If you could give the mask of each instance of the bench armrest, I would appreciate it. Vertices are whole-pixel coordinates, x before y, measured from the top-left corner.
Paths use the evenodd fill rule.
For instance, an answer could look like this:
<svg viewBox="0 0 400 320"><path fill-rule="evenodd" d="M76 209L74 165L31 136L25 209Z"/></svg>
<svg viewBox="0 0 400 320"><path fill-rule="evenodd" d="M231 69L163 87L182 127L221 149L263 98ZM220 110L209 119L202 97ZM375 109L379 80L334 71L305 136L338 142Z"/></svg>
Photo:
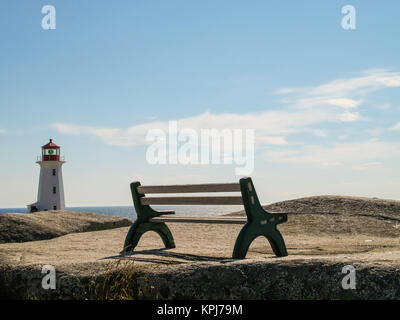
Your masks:
<svg viewBox="0 0 400 320"><path fill-rule="evenodd" d="M159 210L161 211L157 211L157 212L160 216L163 215L168 215L175 214L175 211L173 210Z"/></svg>

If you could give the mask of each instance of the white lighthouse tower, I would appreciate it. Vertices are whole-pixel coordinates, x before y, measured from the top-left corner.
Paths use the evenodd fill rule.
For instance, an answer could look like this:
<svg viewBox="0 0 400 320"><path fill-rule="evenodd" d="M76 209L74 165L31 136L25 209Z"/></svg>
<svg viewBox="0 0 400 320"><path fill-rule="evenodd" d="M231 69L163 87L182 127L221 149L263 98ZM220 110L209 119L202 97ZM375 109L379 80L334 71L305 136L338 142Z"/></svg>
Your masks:
<svg viewBox="0 0 400 320"><path fill-rule="evenodd" d="M40 166L40 176L37 201L38 202L28 205L28 212L44 211L51 210L65 210L65 203L63 182L62 173L62 166L66 161L61 161L60 152L60 146L53 143L51 138L50 142L42 147L42 154L40 158L37 162Z"/></svg>

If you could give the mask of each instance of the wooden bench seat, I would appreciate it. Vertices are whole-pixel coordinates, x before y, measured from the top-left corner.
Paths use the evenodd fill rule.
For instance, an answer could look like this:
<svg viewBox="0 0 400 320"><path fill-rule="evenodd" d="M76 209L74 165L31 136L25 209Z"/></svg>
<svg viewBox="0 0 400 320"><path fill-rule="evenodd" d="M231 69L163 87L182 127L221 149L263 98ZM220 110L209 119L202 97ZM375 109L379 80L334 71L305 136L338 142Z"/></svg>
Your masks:
<svg viewBox="0 0 400 320"><path fill-rule="evenodd" d="M207 223L230 224L244 224L236 240L232 256L236 259L244 259L251 243L257 236L265 236L269 241L274 252L278 256L286 256L287 252L283 238L276 226L287 221L287 213L270 213L263 209L259 201L251 178L243 178L237 183L224 183L177 185L141 186L139 181L131 184L131 191L137 217L127 234L122 252L125 254L134 250L143 234L148 231L156 231L162 239L166 248L174 248L175 244L172 234L166 223ZM246 217L226 216L199 217L187 216L175 216L175 212L170 210L164 211L156 211L149 205L243 205L246 213ZM146 196L146 194L197 193L217 193L240 192L240 196L161 196Z"/></svg>
<svg viewBox="0 0 400 320"><path fill-rule="evenodd" d="M204 223L225 224L243 224L247 222L247 218L245 217L229 217L221 216L223 217L217 216L208 217L194 216L167 216L165 217L159 217L153 218L149 221L162 222L173 222L178 223L176 222L187 223Z"/></svg>

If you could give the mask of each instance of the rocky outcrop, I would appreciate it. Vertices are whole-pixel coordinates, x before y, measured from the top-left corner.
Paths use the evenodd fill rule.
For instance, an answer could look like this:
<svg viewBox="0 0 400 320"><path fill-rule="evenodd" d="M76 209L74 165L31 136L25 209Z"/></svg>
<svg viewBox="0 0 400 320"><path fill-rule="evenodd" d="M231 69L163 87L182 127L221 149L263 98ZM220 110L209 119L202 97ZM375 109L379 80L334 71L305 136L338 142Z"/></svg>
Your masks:
<svg viewBox="0 0 400 320"><path fill-rule="evenodd" d="M160 238L154 231L144 235L134 253L123 257L120 253L128 227L90 231L91 225L104 218L94 214L90 223L87 217L80 222L77 215L64 215L65 221L56 224L57 217L43 215L36 221L29 221L31 226L35 223L41 224L41 219L56 219L43 222L43 230L60 230L59 225L63 227L64 236L52 237L58 233L51 231L51 239L47 240L0 244L0 298L31 299L354 299L400 299L400 218L398 202L385 200L344 197L322 196L287 201L267 206L268 211L283 211L290 212L286 223L279 225L289 253L287 257L276 258L265 238L257 238L252 244L245 260L231 260L232 248L241 225L196 224L170 223L169 226L175 239L176 249L164 249ZM56 268L56 290L43 289L42 282L44 275L41 270L47 264ZM356 289L346 289L342 288L343 267L352 265L356 271ZM114 217L106 216L112 225ZM23 227L23 235L29 231Z"/></svg>
<svg viewBox="0 0 400 320"><path fill-rule="evenodd" d="M38 268L25 268L1 271L0 282L0 298L13 299L163 299L171 300L180 299L215 299L219 300L242 299L364 299L400 299L400 268L359 261L350 261L343 257L335 259L289 259L278 261L263 261L250 259L238 262L176 265L167 267L151 269L138 267L133 263L110 266L110 264L92 265L97 272L76 274L62 270L57 273L57 288L45 290L40 286L43 275ZM356 269L356 288L345 290L342 286L342 267L350 262ZM375 258L371 257L370 262Z"/></svg>
<svg viewBox="0 0 400 320"><path fill-rule="evenodd" d="M0 243L24 242L31 241L49 239L70 233L94 231L128 226L133 222L125 218L102 214L98 214L82 212L64 211L45 211L28 214L8 213L0 214Z"/></svg>
<svg viewBox="0 0 400 320"><path fill-rule="evenodd" d="M278 202L263 206L267 211L278 211L305 214L345 214L347 215L378 216L390 218L400 218L400 201L375 198L327 195L307 197L297 199ZM239 211L228 215L240 215L244 214L244 211Z"/></svg>
<svg viewBox="0 0 400 320"><path fill-rule="evenodd" d="M315 235L320 233L334 235L338 233L342 233L358 235L362 234L366 235L381 236L400 237L400 201L369 198L338 196L315 196L279 202L263 206L268 212L289 212L289 222L280 226L280 229L284 232ZM245 215L244 210L227 215L239 216Z"/></svg>

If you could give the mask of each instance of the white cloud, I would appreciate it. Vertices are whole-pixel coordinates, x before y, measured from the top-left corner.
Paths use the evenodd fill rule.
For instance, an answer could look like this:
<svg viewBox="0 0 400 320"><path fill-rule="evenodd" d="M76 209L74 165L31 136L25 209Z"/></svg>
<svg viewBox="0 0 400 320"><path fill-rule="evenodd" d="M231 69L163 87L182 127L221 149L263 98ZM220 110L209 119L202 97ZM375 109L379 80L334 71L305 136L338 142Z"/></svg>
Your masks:
<svg viewBox="0 0 400 320"><path fill-rule="evenodd" d="M283 145L287 144L286 137L292 134L308 131L320 135L322 131L309 129L310 126L326 122L338 122L343 121L343 115L327 110L312 110L294 111L289 110L285 111L267 111L259 113L235 114L231 113L217 114L207 112L191 117L178 120L178 130L189 128L195 130L199 133L201 129L252 129L256 130L257 142L261 142L276 145ZM111 145L124 146L133 146L146 144L146 134L151 129L161 129L168 134L168 121L162 122L149 122L133 126L124 130L117 128L101 128L62 123L53 123L52 126L62 133L67 134L91 134L96 136L106 143Z"/></svg>
<svg viewBox="0 0 400 320"><path fill-rule="evenodd" d="M364 71L364 76L347 79L341 79L335 80L329 83L312 88L307 94L318 96L316 95L344 95L358 93L365 93L375 91L381 89L385 87L400 87L400 72L390 72L386 70L380 69Z"/></svg>
<svg viewBox="0 0 400 320"><path fill-rule="evenodd" d="M167 129L167 124L154 122L139 125L131 127L125 130L117 128L100 128L88 126L81 126L73 124L59 123L53 123L52 126L60 132L66 134L70 134L74 135L81 134L91 134L97 136L100 140L109 145L124 146L126 147L129 146L141 145L146 144L145 136L148 131L153 128L159 128L165 130Z"/></svg>
<svg viewBox="0 0 400 320"><path fill-rule="evenodd" d="M389 130L392 131L400 131L400 122L397 123L390 128Z"/></svg>
<svg viewBox="0 0 400 320"><path fill-rule="evenodd" d="M6 132L6 130L0 128L0 134L5 134Z"/></svg>
<svg viewBox="0 0 400 320"><path fill-rule="evenodd" d="M308 108L326 106L338 106L344 108L357 108L365 99L357 99L354 97L365 97L368 93L386 88L400 87L400 72L390 72L386 70L379 69L364 71L361 76L345 79L339 79L314 87L285 88L278 91L279 94L287 96L281 102L291 104L299 108Z"/></svg>
<svg viewBox="0 0 400 320"><path fill-rule="evenodd" d="M374 162L362 163L364 164L354 166L353 169L356 170L362 171L367 170L373 168L381 167L383 163L376 161Z"/></svg>
<svg viewBox="0 0 400 320"><path fill-rule="evenodd" d="M339 117L342 122L353 122L359 119L360 115L359 113L354 113L347 112L340 114L340 116Z"/></svg>
<svg viewBox="0 0 400 320"><path fill-rule="evenodd" d="M339 79L318 86L305 88L282 88L279 93L286 96L283 99L285 105L279 110L254 113L228 113L218 114L210 112L206 112L186 118L177 119L179 130L190 128L198 132L202 129L255 129L257 146L264 145L271 145L276 147L288 145L288 136L300 133L310 133L320 137L328 136L320 127L327 123L351 123L361 119L361 114L355 110L364 102L366 93L388 87L400 87L400 73L383 70L370 70L365 72L360 76L347 79ZM168 121L157 121L149 117L147 122L124 129L120 128L85 126L63 123L55 123L51 125L63 134L93 134L106 144L126 147L149 144L145 137L150 129L161 129L168 134ZM389 130L400 130L400 124L396 124Z"/></svg>
<svg viewBox="0 0 400 320"><path fill-rule="evenodd" d="M318 129L311 129L310 132L319 137L326 137L328 136L326 132L322 130Z"/></svg>
<svg viewBox="0 0 400 320"><path fill-rule="evenodd" d="M361 100L356 101L356 100L345 98L340 98L336 99L333 99L327 100L328 103L334 105L339 106L345 108L354 108L359 106L362 102Z"/></svg>
<svg viewBox="0 0 400 320"><path fill-rule="evenodd" d="M268 151L264 153L264 159L269 162L274 162L296 164L306 164L328 166L343 166L350 167L357 170L362 170L378 166L385 159L391 159L394 157L400 157L400 143L378 141L377 139L369 141L346 143L336 143L329 146L322 146L310 145L306 146L302 149L288 149L277 151Z"/></svg>
<svg viewBox="0 0 400 320"><path fill-rule="evenodd" d="M262 142L263 142L267 144L276 145L286 145L288 144L285 138L285 137L280 136L274 137L268 136L264 136L266 137L262 137L257 141Z"/></svg>

